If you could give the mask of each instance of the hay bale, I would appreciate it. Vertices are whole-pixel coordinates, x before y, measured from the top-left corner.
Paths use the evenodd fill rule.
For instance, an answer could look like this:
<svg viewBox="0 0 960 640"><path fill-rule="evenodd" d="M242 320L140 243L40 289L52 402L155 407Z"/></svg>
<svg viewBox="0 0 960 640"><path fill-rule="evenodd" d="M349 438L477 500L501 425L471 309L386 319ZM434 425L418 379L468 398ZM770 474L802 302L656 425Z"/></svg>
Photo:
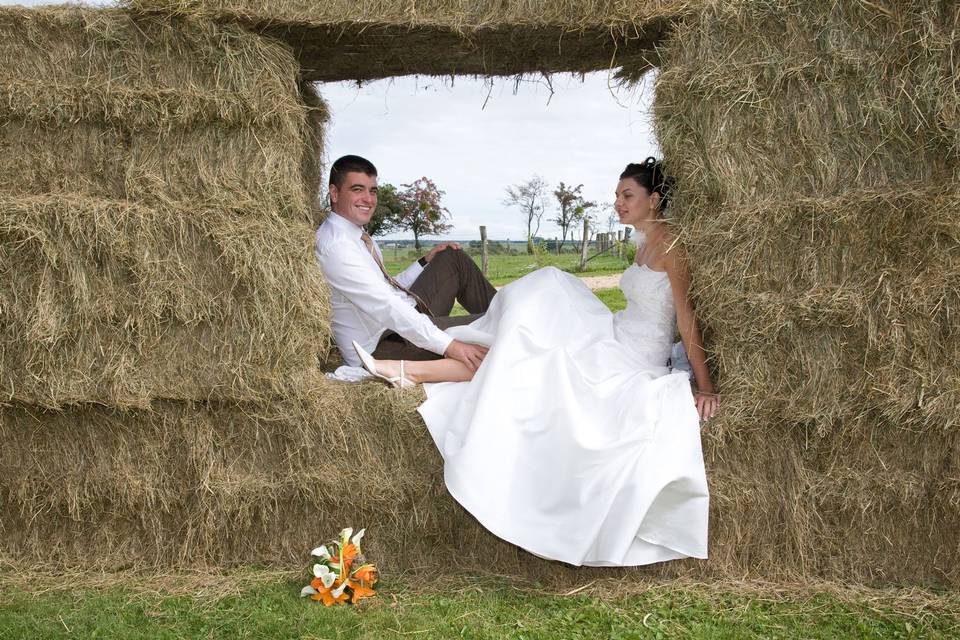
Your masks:
<svg viewBox="0 0 960 640"><path fill-rule="evenodd" d="M705 450L713 498L711 561L730 573L872 581L927 581L957 584L960 456L960 340L955 315L960 303L960 152L957 135L960 9L934 1L837 3L752 0L748 2L716 1L680 25L663 51L655 108L658 136L677 182L674 222L691 256L696 301L724 399L723 415L709 427Z"/></svg>
<svg viewBox="0 0 960 640"><path fill-rule="evenodd" d="M12 285L0 291L0 401L32 403L47 407L92 401L118 407L145 406L153 399L259 399L295 389L301 377L328 356L330 339L326 290L310 250L312 212L319 189L319 159L327 112L323 101L299 81L297 64L288 46L235 27L186 18L143 17L120 11L73 8L0 8L0 138L5 152L0 159L0 275Z"/></svg>
<svg viewBox="0 0 960 640"><path fill-rule="evenodd" d="M369 528L369 554L390 572L430 566L440 571L497 567L498 573L555 581L582 581L611 575L716 578L751 576L768 580L801 580L816 576L860 582L919 582L957 584L958 482L932 482L913 457L901 458L893 445L870 457L862 454L874 446L870 439L849 438L845 443L859 464L851 465L834 443L798 430L773 443L764 431L736 439L749 450L730 459L730 445L708 435L713 521L710 560L668 563L637 570L579 570L537 559L491 536L448 496L442 482L442 461L414 409L423 394L398 395L377 384L351 385L319 379L299 398L264 404L156 402L151 410L122 411L95 405L76 406L58 413L18 404L0 410L0 504L0 556L17 563L108 570L144 565L168 568L262 564L301 567L310 548L347 524ZM819 468L795 452L802 441L813 456L825 441L828 452ZM901 441L913 451L936 449L920 433Z"/></svg>
<svg viewBox="0 0 960 640"><path fill-rule="evenodd" d="M20 560L85 567L115 568L133 563L171 567L300 563L310 548L347 525L368 527L370 548L378 561L394 567L407 566L427 554L429 545L454 546L464 520L442 488L442 463L414 407L420 394L399 396L379 384L355 385L315 379L299 397L268 403L156 402L151 409L125 411L88 404L53 413L23 404L0 409L0 440L7 444L0 451L0 536L3 554Z"/></svg>
<svg viewBox="0 0 960 640"><path fill-rule="evenodd" d="M266 1L262 0L130 0L126 3L136 11L201 17L222 22L238 23L285 40L295 47L307 78L320 81L363 80L411 74L446 75L508 75L541 72L585 72L627 65L635 69L656 58L655 44L674 21L696 9L702 0L659 0L643 3L625 3L614 0L592 0L585 2L559 2L552 0L473 1L427 0L400 3L381 0L318 3L307 0Z"/></svg>
<svg viewBox="0 0 960 640"><path fill-rule="evenodd" d="M662 69L657 82L656 117L658 138L685 192L711 198L708 206L742 203L776 194L837 195L851 188L910 182L956 182L960 175L960 60L960 12L956 6L933 0L911 0L904 2L801 2L797 0L754 1L742 2L717 1L681 25L661 52Z"/></svg>
<svg viewBox="0 0 960 640"><path fill-rule="evenodd" d="M326 119L326 107L317 99L307 106L300 96L297 64L288 46L229 25L219 26L199 20L135 16L126 11L71 8L28 9L7 7L0 9L0 132L5 152L0 160L0 190L13 194L72 193L114 200L130 199L147 205L171 200L218 199L228 203L257 199L262 205L262 214L309 221L308 209L316 193L307 192L302 168L308 156L321 156L317 131Z"/></svg>
<svg viewBox="0 0 960 640"><path fill-rule="evenodd" d="M148 405L152 399L258 398L295 391L304 373L316 368L329 349L329 310L325 285L312 257L312 230L308 225L260 215L257 201L233 208L198 201L189 207L149 207L126 202L67 196L0 197L0 303L0 401L30 403L52 408L72 403L96 402L117 407Z"/></svg>
<svg viewBox="0 0 960 640"><path fill-rule="evenodd" d="M960 332L956 318L960 305L960 192L955 187L906 184L891 188L858 190L836 198L799 198L787 201L767 200L684 221L684 230L696 261L698 295L725 388L737 408L753 421L794 420L815 425L823 432L855 424L857 414L874 413L904 429L931 428L953 430L960 428Z"/></svg>

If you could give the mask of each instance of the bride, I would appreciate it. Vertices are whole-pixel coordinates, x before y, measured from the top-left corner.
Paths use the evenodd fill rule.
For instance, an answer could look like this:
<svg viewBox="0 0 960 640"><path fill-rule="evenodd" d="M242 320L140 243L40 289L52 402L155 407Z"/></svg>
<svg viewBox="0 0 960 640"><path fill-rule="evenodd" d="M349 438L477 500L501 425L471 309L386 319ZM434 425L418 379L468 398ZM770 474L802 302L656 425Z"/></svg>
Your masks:
<svg viewBox="0 0 960 640"><path fill-rule="evenodd" d="M707 558L708 495L700 443L699 421L712 418L718 407L688 290L689 276L683 253L662 217L668 205L670 180L664 176L660 163L649 157L643 164L629 164L618 180L615 208L621 223L632 225L646 240L619 282L628 302L626 309L613 315L578 278L553 268L540 269L508 285L496 294L486 315L469 325L448 330L456 339L489 346L486 357L475 373L455 359L409 362L375 360L358 348L366 369L399 385L426 383L427 401L418 408L443 458L445 482L451 495L492 533L539 556L580 566L633 566L686 557ZM667 366L677 327L686 348L698 391L692 393L687 373L673 373Z"/></svg>

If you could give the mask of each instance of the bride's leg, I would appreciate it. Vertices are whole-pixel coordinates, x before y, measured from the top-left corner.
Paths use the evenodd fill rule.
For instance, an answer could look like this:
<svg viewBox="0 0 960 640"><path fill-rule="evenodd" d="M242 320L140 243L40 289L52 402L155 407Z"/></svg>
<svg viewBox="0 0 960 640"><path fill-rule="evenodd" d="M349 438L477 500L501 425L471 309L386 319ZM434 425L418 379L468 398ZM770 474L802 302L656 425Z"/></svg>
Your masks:
<svg viewBox="0 0 960 640"><path fill-rule="evenodd" d="M404 376L409 380L416 383L435 382L451 382L468 381L472 379L474 372L461 362L450 358L436 360L418 361L404 360ZM375 360L377 372L389 377L400 376L400 360Z"/></svg>

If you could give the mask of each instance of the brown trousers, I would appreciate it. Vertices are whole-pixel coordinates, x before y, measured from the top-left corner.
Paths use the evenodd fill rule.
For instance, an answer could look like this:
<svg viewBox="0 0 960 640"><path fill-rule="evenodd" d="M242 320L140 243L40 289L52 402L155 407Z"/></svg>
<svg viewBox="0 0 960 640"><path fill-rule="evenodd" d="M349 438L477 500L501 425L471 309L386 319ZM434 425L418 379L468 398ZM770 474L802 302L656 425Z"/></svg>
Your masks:
<svg viewBox="0 0 960 640"><path fill-rule="evenodd" d="M441 329L467 324L482 316L487 310L496 290L483 275L473 260L463 250L447 249L438 253L424 269L410 289L428 305L433 315L432 322ZM416 346L392 331L387 331L381 338L373 354L374 358L386 360L431 360L443 358L442 356ZM456 300L468 311L469 315L453 317L449 315Z"/></svg>

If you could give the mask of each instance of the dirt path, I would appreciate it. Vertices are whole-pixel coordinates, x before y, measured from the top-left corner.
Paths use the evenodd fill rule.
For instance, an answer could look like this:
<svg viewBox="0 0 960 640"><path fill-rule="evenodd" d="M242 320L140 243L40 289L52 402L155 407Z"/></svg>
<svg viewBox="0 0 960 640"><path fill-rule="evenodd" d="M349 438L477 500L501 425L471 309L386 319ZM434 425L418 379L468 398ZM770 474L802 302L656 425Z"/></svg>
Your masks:
<svg viewBox="0 0 960 640"><path fill-rule="evenodd" d="M620 274L608 274L610 275L593 276L581 277L581 280L585 282L590 288L592 290L611 288L615 288L619 285Z"/></svg>
<svg viewBox="0 0 960 640"><path fill-rule="evenodd" d="M612 288L618 287L621 274L610 274L606 275L581 277L580 279L592 290ZM503 285L495 287L499 290Z"/></svg>

